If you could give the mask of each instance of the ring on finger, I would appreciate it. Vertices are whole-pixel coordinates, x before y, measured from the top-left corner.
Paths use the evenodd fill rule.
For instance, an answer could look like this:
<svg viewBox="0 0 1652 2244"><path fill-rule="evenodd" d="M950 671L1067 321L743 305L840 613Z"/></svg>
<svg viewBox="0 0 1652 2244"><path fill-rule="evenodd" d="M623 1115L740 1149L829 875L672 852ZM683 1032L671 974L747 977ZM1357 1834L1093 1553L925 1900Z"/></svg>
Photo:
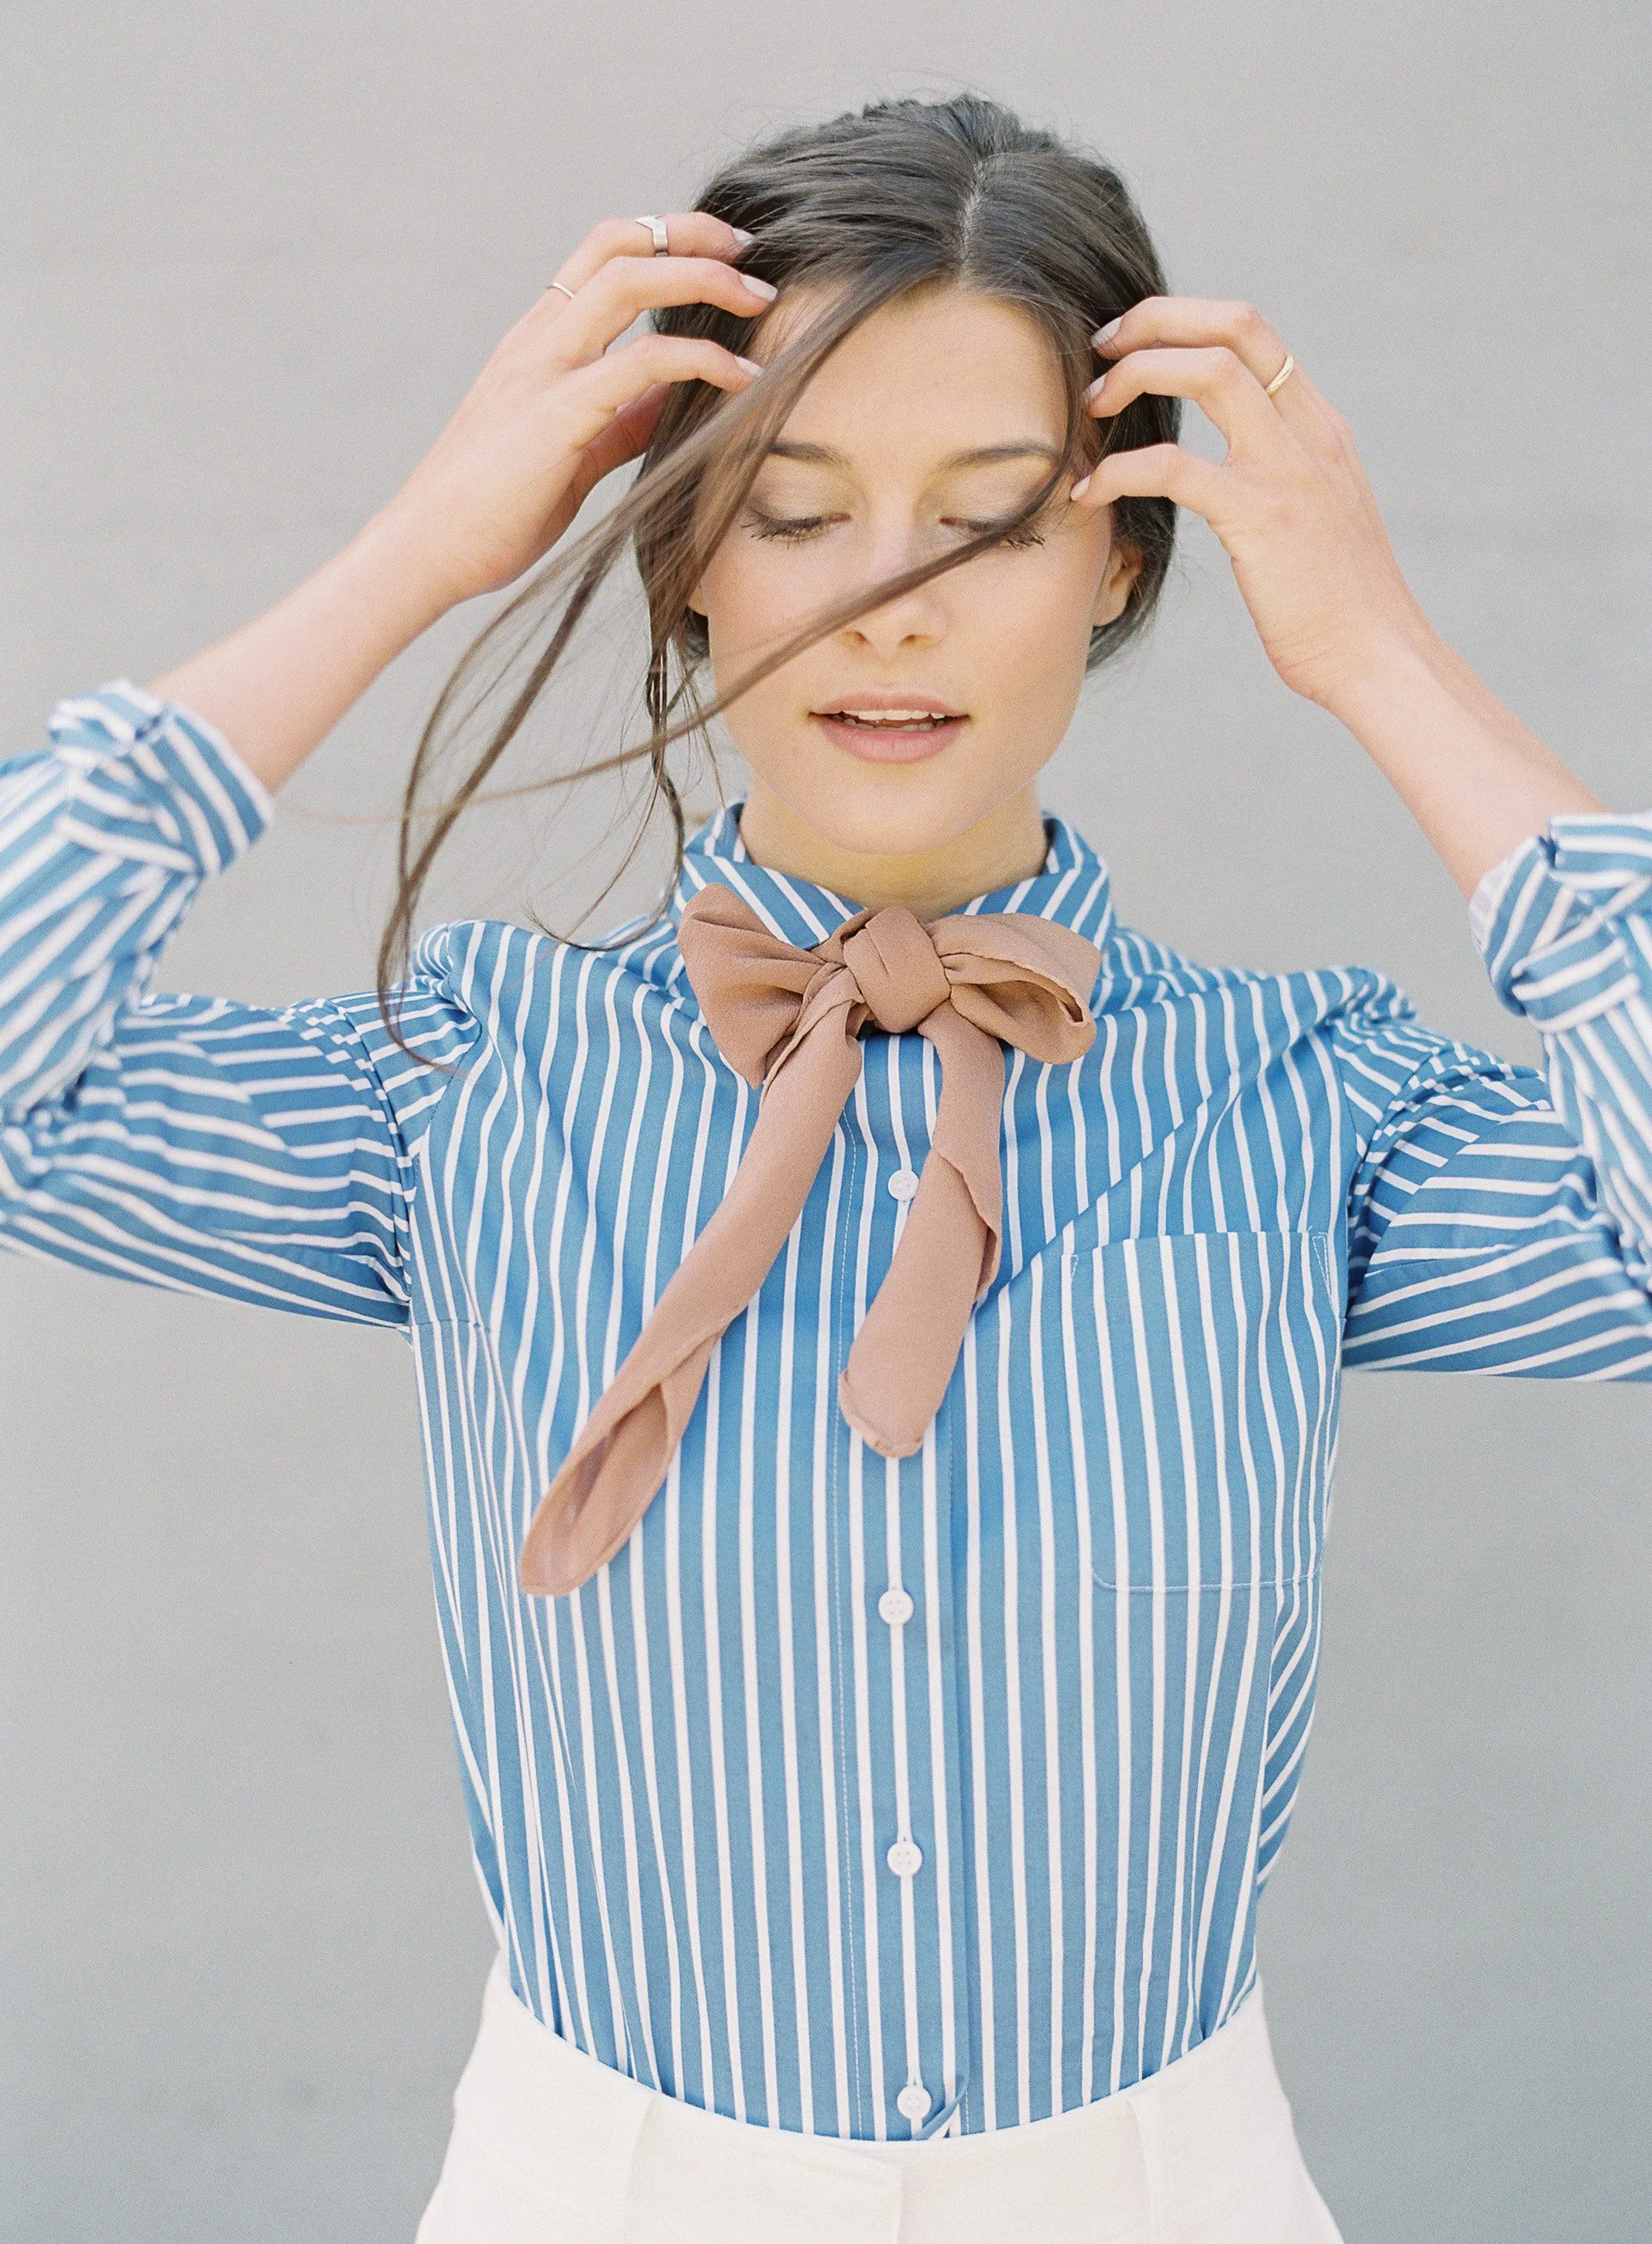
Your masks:
<svg viewBox="0 0 1652 2244"><path fill-rule="evenodd" d="M571 302L574 301L574 292L559 281L554 280L546 285L546 294L552 289L559 290L565 295Z"/></svg>
<svg viewBox="0 0 1652 2244"><path fill-rule="evenodd" d="M1294 355L1288 352L1281 368L1269 382L1264 386L1264 395L1271 396L1283 386L1296 368Z"/></svg>
<svg viewBox="0 0 1652 2244"><path fill-rule="evenodd" d="M657 256L668 253L669 246L665 219L660 215L645 213L637 217L635 222L647 228L651 234L653 245L653 253Z"/></svg>

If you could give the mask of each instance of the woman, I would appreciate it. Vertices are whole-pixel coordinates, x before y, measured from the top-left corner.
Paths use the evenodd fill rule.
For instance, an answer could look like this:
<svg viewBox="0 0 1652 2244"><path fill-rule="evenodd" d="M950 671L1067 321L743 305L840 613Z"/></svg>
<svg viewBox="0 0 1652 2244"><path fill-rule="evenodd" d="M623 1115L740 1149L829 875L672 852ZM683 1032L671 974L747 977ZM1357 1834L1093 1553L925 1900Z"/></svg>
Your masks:
<svg viewBox="0 0 1652 2244"><path fill-rule="evenodd" d="M501 344L427 460L344 551L265 617L144 689L123 680L57 709L47 748L0 767L0 1225L10 1244L133 1277L407 1331L419 1366L437 1595L478 1874L501 1946L421 2244L592 2237L1301 2240L1332 2237L1269 2058L1254 1949L1255 1905L1287 1825L1313 1699L1320 1555L1344 1363L1611 1379L1652 1374L1652 815L1610 815L1439 640L1399 578L1347 428L1251 308L1173 296L1117 174L980 99L887 105L779 137L720 172L693 212L599 226ZM1165 574L1177 504L1213 524L1280 676L1338 716L1389 776L1459 883L1498 994L1542 1033L1541 1073L1427 1031L1392 983L1362 967L1271 975L1198 964L1116 923L1102 859L1036 794L1087 673L1144 625ZM145 993L158 951L200 884L256 840L278 787L388 662L443 612L541 561L600 477L641 453L637 481L499 619L544 651L403 872L376 991L273 1011ZM433 852L501 756L615 558L634 551L650 603L647 761L680 842L664 909L592 948L492 923L441 926L404 953ZM751 791L685 843L669 752L718 710L752 769ZM1183 398L1227 437L1221 466L1175 443ZM458 695L456 676L419 747L410 812Z"/></svg>

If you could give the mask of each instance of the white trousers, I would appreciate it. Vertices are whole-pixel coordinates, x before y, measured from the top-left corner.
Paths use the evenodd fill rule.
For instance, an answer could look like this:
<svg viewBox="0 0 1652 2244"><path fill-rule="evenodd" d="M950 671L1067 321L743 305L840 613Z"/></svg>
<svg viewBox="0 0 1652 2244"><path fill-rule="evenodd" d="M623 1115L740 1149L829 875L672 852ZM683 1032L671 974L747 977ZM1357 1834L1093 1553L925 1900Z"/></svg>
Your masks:
<svg viewBox="0 0 1652 2244"><path fill-rule="evenodd" d="M1259 1990L1213 2038L1151 2078L1080 2109L1018 2127L914 2143L848 2141L753 2126L660 2094L603 2065L545 2027L512 1992L498 1961L485 1985L479 2035L454 2093L454 2126L438 2184L420 2225L415 2244L1341 2244L1337 2229L1306 2172L1272 2057Z"/></svg>

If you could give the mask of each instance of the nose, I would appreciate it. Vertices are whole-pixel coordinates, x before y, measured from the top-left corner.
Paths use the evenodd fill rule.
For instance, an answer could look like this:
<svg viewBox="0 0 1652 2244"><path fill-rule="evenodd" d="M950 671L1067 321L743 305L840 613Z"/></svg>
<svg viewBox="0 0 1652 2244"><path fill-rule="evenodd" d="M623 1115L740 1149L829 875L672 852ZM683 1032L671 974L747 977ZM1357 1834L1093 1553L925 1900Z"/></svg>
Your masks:
<svg viewBox="0 0 1652 2244"><path fill-rule="evenodd" d="M917 645L933 645L942 635L943 628L938 604L930 598L931 587L923 585L850 621L843 628L844 637L876 653L885 654Z"/></svg>
<svg viewBox="0 0 1652 2244"><path fill-rule="evenodd" d="M918 585L851 619L843 629L843 638L877 655L889 655L915 645L932 645L944 633L946 614L942 578ZM872 558L863 580L869 586L898 575L925 558L915 543L897 544L891 541Z"/></svg>

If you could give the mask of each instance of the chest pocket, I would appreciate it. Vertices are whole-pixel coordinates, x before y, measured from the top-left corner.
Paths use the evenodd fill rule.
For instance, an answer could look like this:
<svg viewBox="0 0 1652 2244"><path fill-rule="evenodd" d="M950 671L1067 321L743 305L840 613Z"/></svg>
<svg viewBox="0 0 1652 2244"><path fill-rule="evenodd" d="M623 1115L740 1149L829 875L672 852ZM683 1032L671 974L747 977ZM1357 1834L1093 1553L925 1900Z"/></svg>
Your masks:
<svg viewBox="0 0 1652 2244"><path fill-rule="evenodd" d="M1290 1584L1318 1571L1335 1435L1340 1315L1329 1236L1324 1233L1216 1231L1125 1239L1095 1246L1071 1240L1060 1254L1060 1295L1069 1454L1087 1512L1092 1573L1105 1588L1147 1593Z"/></svg>

